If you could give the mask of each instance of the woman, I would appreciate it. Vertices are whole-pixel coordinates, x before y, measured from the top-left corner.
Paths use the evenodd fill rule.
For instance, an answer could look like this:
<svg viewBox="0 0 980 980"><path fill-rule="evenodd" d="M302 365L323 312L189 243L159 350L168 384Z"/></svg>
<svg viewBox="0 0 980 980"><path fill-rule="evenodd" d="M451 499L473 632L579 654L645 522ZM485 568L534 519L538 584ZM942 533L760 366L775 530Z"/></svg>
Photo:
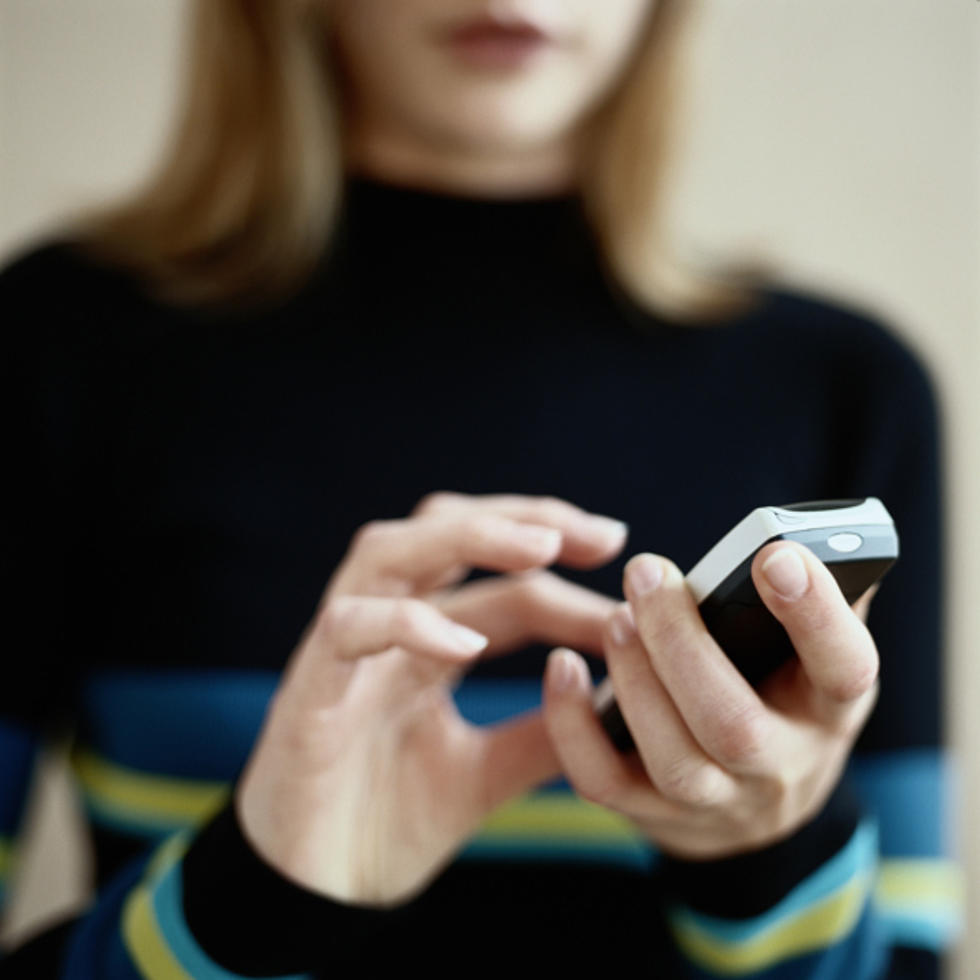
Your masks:
<svg viewBox="0 0 980 980"><path fill-rule="evenodd" d="M279 2L199 3L185 111L172 155L143 195L7 268L1 284L6 307L31 311L31 329L10 330L17 472L7 513L19 515L6 589L23 648L4 696L7 828L14 828L38 733L65 716L75 721L75 764L91 818L100 890L92 910L17 951L6 963L30 976L165 977L275 976L446 959L446 970L466 965L651 966L662 975L933 976L943 934L930 910L871 899L877 856L937 858L939 637L938 477L933 396L919 364L877 323L815 299L683 269L670 261L656 217L680 16L678 3ZM761 503L873 494L883 497L902 531L903 557L875 600L850 610L826 569L801 547L765 548L752 568L760 594L787 630L800 657L754 692L705 633L680 575L737 519ZM604 657L639 751L617 754L594 719L587 666L576 650ZM895 834L913 802L922 812L911 834ZM916 881L932 882L943 866L925 859Z"/></svg>

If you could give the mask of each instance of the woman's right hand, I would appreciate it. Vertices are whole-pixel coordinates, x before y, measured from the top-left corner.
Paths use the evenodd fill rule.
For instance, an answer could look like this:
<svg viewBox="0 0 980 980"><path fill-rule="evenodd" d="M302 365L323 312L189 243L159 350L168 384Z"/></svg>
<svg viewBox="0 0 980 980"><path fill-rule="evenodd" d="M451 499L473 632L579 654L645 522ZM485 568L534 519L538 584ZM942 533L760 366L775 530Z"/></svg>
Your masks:
<svg viewBox="0 0 980 980"><path fill-rule="evenodd" d="M555 561L580 568L604 564L623 548L626 531L620 523L591 515L560 499L510 495L469 496L441 492L425 498L408 519L372 522L359 530L290 660L237 789L235 803L241 827L260 855L281 873L304 886L340 902L385 906L403 901L423 889L495 807L558 773L558 764L538 712L492 727L471 726L458 715L449 688L480 654L498 655L537 642L566 645L601 653L603 624L615 605L615 600L567 582L543 569ZM457 586L473 567L510 573Z"/></svg>

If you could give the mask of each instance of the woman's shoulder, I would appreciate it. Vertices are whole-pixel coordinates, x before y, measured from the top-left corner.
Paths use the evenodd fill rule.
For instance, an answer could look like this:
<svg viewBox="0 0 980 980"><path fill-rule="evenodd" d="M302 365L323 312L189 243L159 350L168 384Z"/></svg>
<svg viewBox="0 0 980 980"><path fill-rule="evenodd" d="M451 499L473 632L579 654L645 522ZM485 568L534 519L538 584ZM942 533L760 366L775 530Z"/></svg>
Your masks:
<svg viewBox="0 0 980 980"><path fill-rule="evenodd" d="M119 271L90 257L80 242L69 238L52 238L22 248L7 258L0 268L0 307L5 325L4 334L7 344L28 343L32 345L54 342L89 345L108 340L138 299L133 283Z"/></svg>
<svg viewBox="0 0 980 980"><path fill-rule="evenodd" d="M932 401L935 387L929 364L914 342L896 326L889 314L869 304L800 286L772 283L759 288L759 303L733 325L762 367L790 367L793 371L823 374L829 383L839 390L850 389L879 399L888 392L904 392L907 397L919 396Z"/></svg>
<svg viewBox="0 0 980 980"><path fill-rule="evenodd" d="M156 348L158 339L168 336L185 321L180 311L157 301L132 272L97 255L81 238L53 237L23 248L0 264L0 312L4 325L2 332L3 345L10 352L21 351L28 357L88 362L93 357L101 362L122 356L140 356Z"/></svg>
<svg viewBox="0 0 980 980"><path fill-rule="evenodd" d="M124 287L126 280L118 271L96 260L86 249L82 240L65 237L53 237L20 246L0 264L0 288L4 299L21 298L28 300L63 301L73 294L93 294L108 289Z"/></svg>

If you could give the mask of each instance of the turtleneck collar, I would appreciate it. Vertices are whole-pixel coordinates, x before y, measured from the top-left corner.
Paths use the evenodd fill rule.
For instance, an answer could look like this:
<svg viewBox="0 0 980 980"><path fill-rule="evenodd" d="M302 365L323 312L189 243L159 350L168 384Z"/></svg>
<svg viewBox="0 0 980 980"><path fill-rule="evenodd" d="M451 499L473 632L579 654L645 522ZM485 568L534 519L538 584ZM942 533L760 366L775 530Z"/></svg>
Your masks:
<svg viewBox="0 0 980 980"><path fill-rule="evenodd" d="M346 179L340 226L342 243L356 256L372 257L379 263L394 261L400 263L435 262L458 271L490 265L499 270L516 264L525 270L581 273L584 267L597 265L596 246L576 192L507 197L473 196L394 183L353 174Z"/></svg>
<svg viewBox="0 0 980 980"><path fill-rule="evenodd" d="M352 172L345 178L345 189L348 200L358 200L372 198L389 203L411 200L428 207L486 209L516 211L529 208L541 208L568 207L577 203L579 195L573 191L504 195L485 193L467 193L410 184Z"/></svg>

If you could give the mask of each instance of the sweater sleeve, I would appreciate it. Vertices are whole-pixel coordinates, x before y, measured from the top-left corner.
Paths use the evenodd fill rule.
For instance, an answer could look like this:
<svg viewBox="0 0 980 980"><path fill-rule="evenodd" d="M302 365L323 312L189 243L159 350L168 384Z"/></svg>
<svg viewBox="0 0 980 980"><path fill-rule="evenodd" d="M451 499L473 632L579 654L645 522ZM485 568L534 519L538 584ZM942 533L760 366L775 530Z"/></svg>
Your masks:
<svg viewBox="0 0 980 980"><path fill-rule="evenodd" d="M3 354L0 358L0 396L3 400L2 425L6 475L0 487L3 546L0 550L0 591L3 603L5 639L2 682L0 686L0 908L8 903L16 887L17 850L33 773L44 742L64 726L69 709L72 671L70 662L64 657L65 565L71 530L53 476L49 446L43 435L42 388L47 385L39 372L39 339L32 313L34 263L26 258L4 270L0 278L0 307L3 311ZM52 962L63 935L52 932L39 941L29 963ZM18 968L5 949L0 952L0 965L5 976Z"/></svg>
<svg viewBox="0 0 980 980"><path fill-rule="evenodd" d="M893 976L935 976L943 952L956 940L961 924L964 890L954 836L954 771L944 739L944 636L946 575L941 411L929 375L909 350L897 343L883 344L873 335L864 342L875 349L881 368L867 384L867 402L878 407L867 414L861 441L868 449L855 455L851 488L873 485L894 516L900 534L901 558L885 579L871 607L868 623L882 657L879 701L853 755L848 774L879 831L879 859L872 898L878 928L891 950Z"/></svg>
<svg viewBox="0 0 980 980"><path fill-rule="evenodd" d="M62 263L62 246L52 245L26 254L0 271L0 308L17 315L4 317L5 355L0 365L7 478L2 484L4 547L0 552L5 618L9 641L0 693L0 902L11 877L15 847L35 760L46 736L66 729L87 667L87 645L76 637L98 635L98 610L88 609L72 579L84 573L87 535L98 532L98 478L106 470L114 419L105 391L112 383L112 344L97 321L77 335L64 325L78 322L79 290L58 288L76 266ZM0 971L6 977L58 977L82 980L233 980L238 977L296 977L324 962L323 935L343 936L338 949L355 954L386 914L339 906L288 881L263 863L242 836L229 804L197 832L184 830L151 845L106 883L84 915L48 928L0 956Z"/></svg>
<svg viewBox="0 0 980 980"><path fill-rule="evenodd" d="M844 460L828 495L844 498L879 496L891 512L900 536L901 557L883 581L868 620L881 657L880 696L843 779L822 813L788 840L759 852L702 864L664 861L670 924L689 977L903 977L932 978L939 975L941 955L957 937L963 889L948 834L949 773L941 738L943 582L940 439L936 397L924 368L906 348L874 323L857 318L841 342L840 405L852 428L836 449ZM843 366L863 364L863 371Z"/></svg>
<svg viewBox="0 0 980 980"><path fill-rule="evenodd" d="M23 312L16 268L0 277L0 308L4 309L3 354L0 358L0 396L3 400L2 424L5 477L0 486L0 509L3 543L0 553L0 592L3 598L5 637L2 682L0 686L0 908L14 887L17 844L33 773L44 740L64 726L69 708L72 668L63 655L65 555L70 535L66 514L52 478L42 437L33 337L25 331L15 332L13 325Z"/></svg>
<svg viewBox="0 0 980 980"><path fill-rule="evenodd" d="M294 884L265 864L244 838L230 803L195 833L176 833L130 864L101 891L95 904L81 917L38 936L3 963L4 976L82 980L236 980L259 977L274 980L305 980L315 975L306 971L328 964L334 969L372 963L391 964L390 951L383 941L411 910L411 906L389 911L343 906Z"/></svg>

